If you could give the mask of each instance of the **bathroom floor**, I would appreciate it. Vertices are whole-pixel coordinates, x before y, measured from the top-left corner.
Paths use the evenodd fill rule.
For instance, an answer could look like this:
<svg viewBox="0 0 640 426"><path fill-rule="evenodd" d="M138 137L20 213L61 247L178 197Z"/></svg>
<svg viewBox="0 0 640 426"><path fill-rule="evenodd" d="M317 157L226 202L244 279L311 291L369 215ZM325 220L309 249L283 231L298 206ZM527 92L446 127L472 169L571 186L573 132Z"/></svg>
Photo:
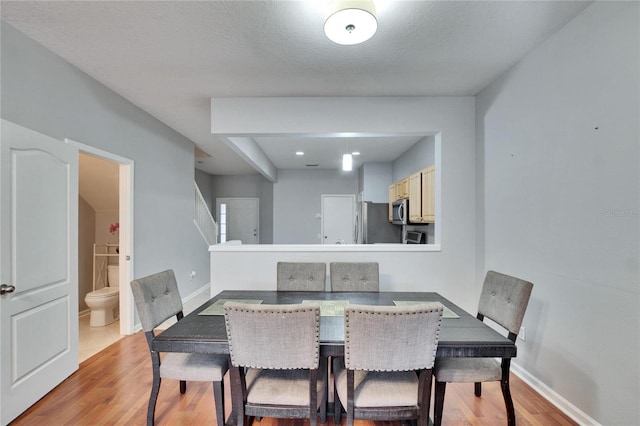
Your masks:
<svg viewBox="0 0 640 426"><path fill-rule="evenodd" d="M118 321L103 327L89 327L90 315L88 314L79 318L79 361L80 363L106 348L124 336L120 334L120 325ZM209 299L209 291L203 291L188 301L184 303L183 311L185 315L191 312ZM175 322L175 317L162 324L159 328L166 328Z"/></svg>

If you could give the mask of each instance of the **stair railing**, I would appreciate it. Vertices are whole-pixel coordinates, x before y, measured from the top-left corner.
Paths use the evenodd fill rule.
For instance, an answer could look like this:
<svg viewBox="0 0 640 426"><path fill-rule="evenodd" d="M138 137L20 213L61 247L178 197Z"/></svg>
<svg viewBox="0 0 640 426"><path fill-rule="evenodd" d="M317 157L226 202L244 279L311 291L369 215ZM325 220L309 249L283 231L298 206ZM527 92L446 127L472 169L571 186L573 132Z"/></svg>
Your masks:
<svg viewBox="0 0 640 426"><path fill-rule="evenodd" d="M197 183L194 182L195 191L195 215L194 222L197 228L209 246L217 243L218 227L198 187Z"/></svg>

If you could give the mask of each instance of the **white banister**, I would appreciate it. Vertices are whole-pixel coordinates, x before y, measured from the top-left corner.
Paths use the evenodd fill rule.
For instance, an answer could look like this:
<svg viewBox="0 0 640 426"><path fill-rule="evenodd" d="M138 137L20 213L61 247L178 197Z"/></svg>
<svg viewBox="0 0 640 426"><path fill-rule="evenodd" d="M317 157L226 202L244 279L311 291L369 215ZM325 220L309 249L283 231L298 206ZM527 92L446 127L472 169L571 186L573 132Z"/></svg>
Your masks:
<svg viewBox="0 0 640 426"><path fill-rule="evenodd" d="M210 211L198 187L197 183L194 182L195 192L195 214L194 223L209 246L213 245L217 243L218 228L216 223L212 216Z"/></svg>

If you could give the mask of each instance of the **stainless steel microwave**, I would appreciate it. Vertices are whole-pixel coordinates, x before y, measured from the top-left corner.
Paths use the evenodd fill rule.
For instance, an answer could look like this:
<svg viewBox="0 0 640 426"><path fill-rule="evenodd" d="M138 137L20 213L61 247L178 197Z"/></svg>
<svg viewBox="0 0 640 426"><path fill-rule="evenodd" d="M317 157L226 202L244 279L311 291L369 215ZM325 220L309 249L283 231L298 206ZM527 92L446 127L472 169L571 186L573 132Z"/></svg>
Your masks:
<svg viewBox="0 0 640 426"><path fill-rule="evenodd" d="M408 199L402 199L396 201L392 203L392 224L404 225L408 224L408 217L409 213L408 208Z"/></svg>

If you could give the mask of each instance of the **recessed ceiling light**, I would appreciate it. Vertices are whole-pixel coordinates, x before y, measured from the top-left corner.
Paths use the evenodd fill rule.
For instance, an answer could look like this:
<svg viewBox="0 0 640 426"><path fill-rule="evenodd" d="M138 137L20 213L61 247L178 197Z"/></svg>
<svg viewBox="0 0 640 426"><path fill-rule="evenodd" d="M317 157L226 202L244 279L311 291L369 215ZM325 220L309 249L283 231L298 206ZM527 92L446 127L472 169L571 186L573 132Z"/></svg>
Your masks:
<svg viewBox="0 0 640 426"><path fill-rule="evenodd" d="M304 154L305 153L301 151L297 151L295 154L298 156L303 156Z"/></svg>
<svg viewBox="0 0 640 426"><path fill-rule="evenodd" d="M356 151L352 152L352 154L353 156L357 156L361 154L359 153L361 152Z"/></svg>

